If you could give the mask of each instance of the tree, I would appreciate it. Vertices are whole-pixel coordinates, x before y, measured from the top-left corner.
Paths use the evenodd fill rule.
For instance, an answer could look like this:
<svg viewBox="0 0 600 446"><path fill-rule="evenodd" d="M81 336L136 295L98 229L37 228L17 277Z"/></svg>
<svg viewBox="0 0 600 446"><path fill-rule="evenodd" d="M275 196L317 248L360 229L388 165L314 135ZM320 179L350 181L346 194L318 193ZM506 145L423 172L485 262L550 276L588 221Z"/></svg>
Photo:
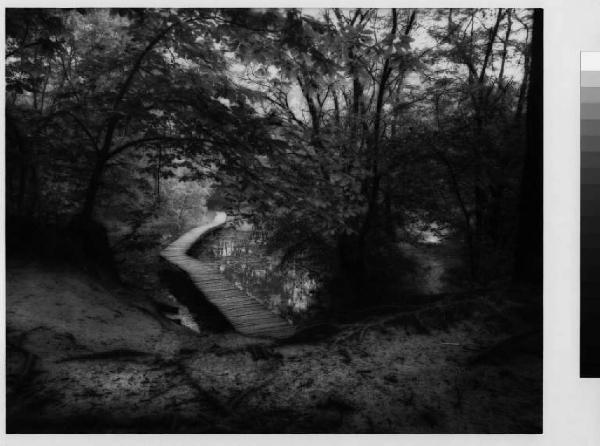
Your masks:
<svg viewBox="0 0 600 446"><path fill-rule="evenodd" d="M380 243L372 243L384 234L392 241L395 229L411 219L436 218L460 229L466 237L472 278L479 278L482 255L500 251L514 235L514 202L517 178L504 172L519 169L519 148L523 146L522 134L513 121L520 91L517 65L522 49L520 40L528 22L527 12L509 9L489 10L436 10L432 11L355 9L326 11L319 17L289 10L279 43L264 50L268 61L251 66L245 80L265 91L264 113L276 112L282 121L271 130L276 139L254 151L254 156L228 180L226 169L222 185L230 190L231 199L245 197L239 204L248 214L263 215L274 225L296 226L310 241L338 254L348 277L356 281L355 289L360 290L366 281L368 264ZM418 17L428 23L441 25L428 27L433 41L423 48L411 48L411 33L419 31ZM414 170L421 172L422 178L414 178Z"/></svg>
<svg viewBox="0 0 600 446"><path fill-rule="evenodd" d="M533 15L533 32L531 46L531 70L527 103L527 147L521 184L519 208L519 228L516 246L515 267L514 276L517 282L532 283L540 288L543 271L543 122L543 9L535 9Z"/></svg>
<svg viewBox="0 0 600 446"><path fill-rule="evenodd" d="M39 88L16 83L12 90L16 97L8 111L30 121L34 116L40 123L28 137L53 142L62 140L58 152L79 160L71 166L88 174L87 184L83 185L81 173L70 172L73 177L69 181L72 194L66 201L78 206L83 224L91 219L106 170L125 154L152 146L158 150L162 147L198 156L209 153L217 145L225 151L236 144L237 133L230 131L236 121L252 121L253 110L243 104L253 92L232 84L225 73L227 62L222 50L227 46L225 35L234 33L234 26L222 24L229 16L217 10L86 10L64 12L65 32L60 48L50 56L43 92L47 104L36 116L31 113L31 95L35 106ZM10 67L19 67L30 75L32 70L22 65L36 45L22 42L18 49L15 45ZM52 164L58 156L49 143L39 150L46 150ZM9 20L19 20L21 12L16 10ZM57 207L65 208L66 202ZM56 183L56 177L49 182Z"/></svg>
<svg viewBox="0 0 600 446"><path fill-rule="evenodd" d="M10 212L32 215L40 197L39 176L35 150L35 140L26 129L32 125L36 127L43 124L42 118L47 103L46 96L49 86L50 74L53 69L53 58L62 48L64 33L63 15L57 10L32 9L28 10L12 10L7 14L6 27L6 102L7 146L8 154L7 158L8 186L9 194L13 190L16 176L18 176L16 200L8 202ZM14 110L17 101L26 90L32 94L28 98L29 126L22 126L22 115ZM16 204L16 209L12 209L12 204Z"/></svg>
<svg viewBox="0 0 600 446"><path fill-rule="evenodd" d="M382 11L361 9L353 11L325 11L322 17L308 17L297 11L288 11L285 24L275 45L262 49L268 60L250 68L246 81L265 89L264 113L283 117L270 128L274 138L264 146L254 148L254 157L248 157L239 169L227 168L221 171L221 187L226 188L232 200L240 196L239 206L249 214L261 215L274 226L284 227L300 237L301 244L295 240L289 248L320 246L340 260L333 268L340 268L357 283L353 290L364 290L368 264L370 238L381 230L382 220L379 210L385 196L380 185L384 183L388 195L391 188L390 171L386 165L390 116L383 111L397 102L403 79L414 60L410 56L410 34L416 23L416 10L396 10ZM292 105L289 99L294 96L296 104Z"/></svg>
<svg viewBox="0 0 600 446"><path fill-rule="evenodd" d="M437 78L432 87L436 100L435 112L439 126L444 125L443 134L456 133L450 139L461 144L462 148L456 146L450 153L439 147L434 151L449 171L449 181L463 217L465 237L469 252L472 277L479 278L482 255L502 251L502 247L508 245L513 231L515 210L510 208L515 199L516 177L505 172L520 170L518 148L524 147L524 139L519 120L514 118L519 115L520 97L527 81L528 72L526 51L525 64L521 73L514 73L523 51L522 40L528 29L529 13L521 10L499 9L495 11L483 10L448 10L445 14L445 26L432 29L431 33L438 41L441 47L434 53L456 67L456 76L449 70L444 78ZM454 113L455 117L449 120L443 117L444 112L439 106L441 96L452 98L451 106L445 111ZM457 165L463 166L460 173ZM515 19L521 26L515 26Z"/></svg>
<svg viewBox="0 0 600 446"><path fill-rule="evenodd" d="M360 8L313 11L289 10L184 9L46 10L29 15L18 10L9 11L7 115L9 119L8 148L10 166L18 166L8 180L15 203L31 202L9 211L40 216L45 212L77 217L83 227L119 203L138 220L163 213L174 201L172 180L212 182L230 212L272 229L281 250L316 261L331 276L346 277L344 295L364 296L398 251L397 236L407 235L406 226L429 225L456 231L464 240L472 278L481 280L503 260L490 261L491 255L504 256L515 237L520 170L525 141L521 116L536 84L528 72L532 55L527 47L531 26L530 12L516 9L386 10Z"/></svg>

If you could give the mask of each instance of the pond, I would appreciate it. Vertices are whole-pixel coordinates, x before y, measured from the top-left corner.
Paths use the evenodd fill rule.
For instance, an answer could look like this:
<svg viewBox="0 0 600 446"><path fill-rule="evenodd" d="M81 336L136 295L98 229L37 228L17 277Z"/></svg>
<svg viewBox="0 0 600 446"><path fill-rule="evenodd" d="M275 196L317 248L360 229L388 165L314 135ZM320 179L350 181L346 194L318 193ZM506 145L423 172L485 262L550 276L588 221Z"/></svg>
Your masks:
<svg viewBox="0 0 600 446"><path fill-rule="evenodd" d="M321 284L317 275L300 264L290 260L286 266L281 266L282 252L269 252L267 248L267 235L264 231L254 230L250 225L241 229L229 228L220 229L202 239L190 252L192 256L212 264L234 285L265 304L270 310L293 322L297 322L308 316L309 310L315 308L317 303L317 293ZM426 230L421 233L410 237L410 241L399 242L398 247L414 266L409 270L399 272L403 279L404 287L402 292L413 296L432 295L456 291L456 286L449 280L451 276L450 272L461 264L458 244L446 238L437 236ZM184 325L196 331L200 330L192 312L180 304L179 314L173 316Z"/></svg>
<svg viewBox="0 0 600 446"><path fill-rule="evenodd" d="M408 292L418 295L432 295L457 291L457 286L451 279L451 272L462 265L462 261L459 254L459 249L455 243L449 241L439 242L431 242L424 241L416 243L399 242L399 247L403 254L414 263L414 270L409 273L405 273L403 278Z"/></svg>
<svg viewBox="0 0 600 446"><path fill-rule="evenodd" d="M294 316L305 312L316 303L316 293L320 285L319 278L300 264L292 262L284 267L280 266L282 253L266 253L267 233L253 229L243 230L229 228L221 230L206 238L197 251L196 256L217 263L219 269L230 281L256 298L265 302L274 311L280 314ZM449 277L451 272L461 265L460 250L456 242L445 237L437 235L427 230L422 230L418 237L414 237L411 243L401 241L398 245L403 254L413 262L415 266L411 272L400 272L404 277L407 289L412 294L430 295L455 291L455 287Z"/></svg>
<svg viewBox="0 0 600 446"><path fill-rule="evenodd" d="M289 265L281 266L282 252L268 252L266 232L251 229L245 230L226 228L217 231L206 237L194 251L196 257L216 264L221 273L226 277L237 287L244 290L250 295L266 303L271 310L292 320L305 312L315 303L315 294L319 286L318 278L305 268L292 261Z"/></svg>

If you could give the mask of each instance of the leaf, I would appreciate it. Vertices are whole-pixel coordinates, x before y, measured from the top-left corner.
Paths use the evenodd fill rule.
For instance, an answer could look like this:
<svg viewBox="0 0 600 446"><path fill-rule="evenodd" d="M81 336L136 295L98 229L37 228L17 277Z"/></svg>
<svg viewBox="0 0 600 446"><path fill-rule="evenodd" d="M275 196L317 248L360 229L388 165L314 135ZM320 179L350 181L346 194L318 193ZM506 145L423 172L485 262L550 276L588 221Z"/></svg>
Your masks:
<svg viewBox="0 0 600 446"><path fill-rule="evenodd" d="M263 155L256 155L255 157L263 167L267 168L271 168L271 165L267 156Z"/></svg>

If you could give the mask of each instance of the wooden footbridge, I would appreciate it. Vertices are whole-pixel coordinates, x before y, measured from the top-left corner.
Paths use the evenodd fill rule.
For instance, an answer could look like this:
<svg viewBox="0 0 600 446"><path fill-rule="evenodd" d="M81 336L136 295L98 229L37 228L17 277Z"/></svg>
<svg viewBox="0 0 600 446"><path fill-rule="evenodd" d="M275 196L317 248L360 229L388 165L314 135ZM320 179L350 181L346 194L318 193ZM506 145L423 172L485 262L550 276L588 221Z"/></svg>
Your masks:
<svg viewBox="0 0 600 446"><path fill-rule="evenodd" d="M194 284L203 294L224 316L231 323L235 330L244 335L256 337L266 337L280 339L292 336L295 331L293 326L284 319L268 310L262 303L236 287L221 274L214 263L204 262L188 255L189 250L201 237L224 225L226 221L226 214L218 211L213 221L207 224L193 229L183 235L161 252L161 257L187 274Z"/></svg>

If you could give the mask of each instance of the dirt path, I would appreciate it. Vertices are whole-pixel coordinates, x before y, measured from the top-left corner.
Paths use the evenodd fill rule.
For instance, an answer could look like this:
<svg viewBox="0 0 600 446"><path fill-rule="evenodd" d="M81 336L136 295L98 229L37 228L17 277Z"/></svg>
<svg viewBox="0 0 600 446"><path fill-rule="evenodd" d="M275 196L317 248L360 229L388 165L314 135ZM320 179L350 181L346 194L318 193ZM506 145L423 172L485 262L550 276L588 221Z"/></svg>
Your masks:
<svg viewBox="0 0 600 446"><path fill-rule="evenodd" d="M510 319L521 311L505 298L481 297L478 304L442 305L409 317L375 318L368 323L343 327L337 334L313 343L279 344L259 343L231 332L199 335L162 317L145 297L121 290L108 290L81 274L30 266L7 271L7 296L8 428L10 432L394 432L539 432L541 428L541 359L536 353L535 336L510 342L520 321ZM470 307L470 322L460 320Z"/></svg>

